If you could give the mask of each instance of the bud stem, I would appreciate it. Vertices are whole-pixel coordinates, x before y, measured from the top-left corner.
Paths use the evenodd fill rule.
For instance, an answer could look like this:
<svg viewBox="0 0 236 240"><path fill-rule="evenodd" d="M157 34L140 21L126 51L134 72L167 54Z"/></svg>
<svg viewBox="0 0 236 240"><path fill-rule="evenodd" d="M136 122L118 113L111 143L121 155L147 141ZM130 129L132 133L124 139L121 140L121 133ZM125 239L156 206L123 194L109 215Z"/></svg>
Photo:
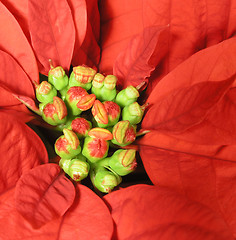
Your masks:
<svg viewBox="0 0 236 240"><path fill-rule="evenodd" d="M146 88L145 84L146 86L146 82L144 81L142 82L138 85L137 84L136 89L140 92L142 87L145 86Z"/></svg>
<svg viewBox="0 0 236 240"><path fill-rule="evenodd" d="M52 59L49 59L50 68L53 69L54 67L53 62L52 64Z"/></svg>
<svg viewBox="0 0 236 240"><path fill-rule="evenodd" d="M152 131L148 130L141 129L136 133L136 137L142 136Z"/></svg>

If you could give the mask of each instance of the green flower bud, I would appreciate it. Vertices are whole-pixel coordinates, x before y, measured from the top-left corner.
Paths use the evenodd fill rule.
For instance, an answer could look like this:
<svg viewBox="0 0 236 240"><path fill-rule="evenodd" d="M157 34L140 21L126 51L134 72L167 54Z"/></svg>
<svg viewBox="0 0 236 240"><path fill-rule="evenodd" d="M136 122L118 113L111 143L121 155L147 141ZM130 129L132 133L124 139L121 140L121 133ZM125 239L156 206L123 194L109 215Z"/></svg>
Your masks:
<svg viewBox="0 0 236 240"><path fill-rule="evenodd" d="M61 159L59 163L59 165L64 171L66 173L75 181L80 181L87 177L90 169L90 165L85 161L80 159L71 159L73 160L67 159Z"/></svg>
<svg viewBox="0 0 236 240"><path fill-rule="evenodd" d="M109 165L118 175L123 176L128 174L134 171L137 165L135 156L136 154L136 150L131 149L127 150L119 149L109 158Z"/></svg>
<svg viewBox="0 0 236 240"><path fill-rule="evenodd" d="M101 95L100 97L101 101L113 101L115 98L117 93L116 90L116 84L117 80L116 76L112 75L107 75L104 80L104 85L101 90Z"/></svg>
<svg viewBox="0 0 236 240"><path fill-rule="evenodd" d="M84 144L83 148L82 153L90 162L94 163L106 157L108 153L109 147L108 139L109 140L111 140L113 136L112 135L107 129L99 128L94 128L90 130L88 134L89 136L85 138Z"/></svg>
<svg viewBox="0 0 236 240"><path fill-rule="evenodd" d="M74 157L80 153L81 151L80 142L76 134L71 130L65 128L63 131L64 135L61 136L56 140L55 145L55 150L57 154L58 155L62 158L66 159L70 159Z"/></svg>
<svg viewBox="0 0 236 240"><path fill-rule="evenodd" d="M141 122L144 112L145 107L141 106L136 102L133 103L129 105L124 107L122 111L122 120L127 120L132 124L137 124Z"/></svg>
<svg viewBox="0 0 236 240"><path fill-rule="evenodd" d="M97 99L101 99L101 90L104 84L104 80L105 78L102 74L98 73L96 73L92 82L92 86L91 91L94 95L95 94Z"/></svg>
<svg viewBox="0 0 236 240"><path fill-rule="evenodd" d="M68 77L65 73L64 69L60 66L56 67L53 67L51 63L51 69L49 70L48 77L48 82L52 84L57 90L60 90L64 88L68 85Z"/></svg>
<svg viewBox="0 0 236 240"><path fill-rule="evenodd" d="M92 81L97 71L89 67L85 66L78 66L73 68L73 72L71 73L69 81L69 85L70 87L77 86L83 87L84 89L88 90L90 89L92 85L91 81Z"/></svg>
<svg viewBox="0 0 236 240"><path fill-rule="evenodd" d="M103 167L100 167L96 169L92 169L90 177L93 184L98 190L104 193L110 193L114 188L120 184L122 180L120 176L113 172Z"/></svg>
<svg viewBox="0 0 236 240"><path fill-rule="evenodd" d="M127 121L121 121L119 122L113 127L113 131L112 132L113 136L112 143L117 145L120 146L126 146L133 142L136 138L136 127L130 124L130 122L126 120Z"/></svg>
<svg viewBox="0 0 236 240"><path fill-rule="evenodd" d="M138 97L139 97L139 93L137 89L136 88L132 86L128 86L128 87L120 91L116 96L115 102L120 106L123 108L124 107L131 104L132 103L136 101L137 101Z"/></svg>
<svg viewBox="0 0 236 240"><path fill-rule="evenodd" d="M42 81L39 85L36 86L36 97L39 102L46 103L53 101L53 97L57 96L57 91L51 84L46 81Z"/></svg>
<svg viewBox="0 0 236 240"><path fill-rule="evenodd" d="M61 124L65 123L67 119L67 109L65 104L62 99L61 99L58 97L53 97L53 102L51 102L46 104L44 103L40 104L40 110L42 113L42 117L44 120L45 121L51 125L55 126Z"/></svg>
<svg viewBox="0 0 236 240"><path fill-rule="evenodd" d="M91 130L92 126L91 122L87 120L84 118L75 118L74 121L73 119L69 128L73 130L77 135L79 139L88 136L88 132Z"/></svg>
<svg viewBox="0 0 236 240"><path fill-rule="evenodd" d="M105 128L112 126L113 126L119 121L121 110L119 106L119 105L112 101L104 101L103 104L107 113L108 121L108 123L107 124L99 123L98 121L97 125L100 127Z"/></svg>

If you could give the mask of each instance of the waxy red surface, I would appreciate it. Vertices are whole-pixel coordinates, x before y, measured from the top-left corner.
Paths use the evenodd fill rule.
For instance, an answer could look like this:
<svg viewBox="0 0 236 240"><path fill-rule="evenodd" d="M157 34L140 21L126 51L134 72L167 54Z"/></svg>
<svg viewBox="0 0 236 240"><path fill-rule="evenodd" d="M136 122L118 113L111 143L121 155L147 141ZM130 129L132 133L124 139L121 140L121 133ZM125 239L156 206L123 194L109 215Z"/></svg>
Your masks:
<svg viewBox="0 0 236 240"><path fill-rule="evenodd" d="M101 239L125 240L158 238L166 240L179 239L234 239L236 235L236 173L235 156L236 110L235 106L236 42L235 34L236 26L236 1L224 0L191 1L165 0L120 0L88 1L60 0L56 1L30 0L27 8L26 1L3 0L0 4L0 24L1 28L0 55L2 64L0 68L0 149L1 155L0 186L2 193L0 197L0 238L5 239ZM80 184L74 185L60 173L58 166L49 164L46 150L42 141L24 122L31 120L33 114L16 99L16 95L31 102L35 100L32 83L39 80L39 72L46 75L49 68L48 57L56 65L61 64L66 70L79 64L86 64L91 67L96 67L104 74L116 73L119 79L119 84L125 86L131 83L137 85L144 80L148 83L147 90L140 95L150 104L145 112L141 128L152 131L134 142L138 150L146 171L153 184L152 186L140 184L119 189L101 199L91 190ZM28 203L37 210L35 216ZM48 171L37 171L44 168ZM53 205L59 201L58 207Z"/></svg>

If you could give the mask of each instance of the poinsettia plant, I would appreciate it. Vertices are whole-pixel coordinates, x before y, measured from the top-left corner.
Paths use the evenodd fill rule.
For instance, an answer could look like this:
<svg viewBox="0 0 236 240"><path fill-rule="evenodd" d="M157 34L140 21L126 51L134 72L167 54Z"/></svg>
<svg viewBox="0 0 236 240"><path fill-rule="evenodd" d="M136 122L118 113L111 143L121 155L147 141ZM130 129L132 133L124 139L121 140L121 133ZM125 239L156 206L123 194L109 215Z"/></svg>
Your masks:
<svg viewBox="0 0 236 240"><path fill-rule="evenodd" d="M236 182L235 151L236 113L235 102L236 46L235 31L236 1L222 0L195 1L133 0L106 0L102 1L92 0L20 0L3 0L0 4L0 23L1 27L0 50L0 107L1 171L0 239L9 239L138 239L234 239L236 235L235 231L236 207L235 188ZM99 194L90 183L73 181L61 170L52 145L60 134L42 120L34 88L46 79L51 68L49 58L55 66L61 66L68 76L74 67L85 64L103 75L113 75L117 77L117 90L146 83L139 99L140 104L149 103L145 111L141 125L146 134L134 141L130 147L138 151L140 157L137 170L118 187L108 194ZM94 108L101 109L101 104L97 101ZM65 135L74 136L70 131L65 131ZM92 135L101 134L93 130Z"/></svg>

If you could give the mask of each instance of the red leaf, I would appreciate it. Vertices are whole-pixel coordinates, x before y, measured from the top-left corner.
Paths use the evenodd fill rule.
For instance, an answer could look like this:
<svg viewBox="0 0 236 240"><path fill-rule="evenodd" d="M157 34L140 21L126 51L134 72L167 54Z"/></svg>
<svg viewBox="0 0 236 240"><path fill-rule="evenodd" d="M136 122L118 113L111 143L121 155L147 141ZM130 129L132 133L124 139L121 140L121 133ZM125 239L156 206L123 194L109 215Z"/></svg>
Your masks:
<svg viewBox="0 0 236 240"><path fill-rule="evenodd" d="M180 134L168 133L179 139L198 144L203 144L207 145L214 144L235 144L236 138L235 140L236 130L236 98L235 100L236 92L236 88L231 88L227 93L215 107L211 110L209 112L203 122L185 131Z"/></svg>
<svg viewBox="0 0 236 240"><path fill-rule="evenodd" d="M72 61L73 66L75 66L83 64L87 65L91 67L97 67L98 64L100 59L100 48L98 44L100 36L100 15L98 9L98 1L96 0L86 0L87 10L87 31L85 37L85 38L78 52L75 53L73 57L73 63Z"/></svg>
<svg viewBox="0 0 236 240"><path fill-rule="evenodd" d="M209 112L219 101L224 95L235 80L235 75L224 81L212 82L201 82L194 85L190 87L178 89L170 93L170 94L160 101L156 101L155 105L152 106L148 112L145 118L143 126L147 129L152 129L170 132L170 134L183 132L193 126L202 122L206 117Z"/></svg>
<svg viewBox="0 0 236 240"><path fill-rule="evenodd" d="M43 226L39 229L34 229L28 221L23 218L21 214L17 211L15 207L15 202L14 195L15 187L0 196L0 226L5 226L0 229L0 239L8 240L15 239L23 239L44 240L48 240L57 239L58 234L57 234L60 227L61 219L57 219Z"/></svg>
<svg viewBox="0 0 236 240"><path fill-rule="evenodd" d="M131 39L127 47L123 52L119 54L114 64L113 70L113 74L117 76L119 80L123 82L123 85L137 85L144 81L151 73L162 58L166 53L168 42L169 29L166 27L153 26L144 29L143 33L136 36Z"/></svg>
<svg viewBox="0 0 236 240"><path fill-rule="evenodd" d="M0 48L7 53L12 56L23 69L31 80L38 82L39 80L37 63L33 52L31 47L28 42L22 30L16 20L2 3L0 3L0 23L1 33L0 44Z"/></svg>
<svg viewBox="0 0 236 240"><path fill-rule="evenodd" d="M74 59L79 58L78 56L78 52L84 40L86 35L87 25L87 11L86 0L67 0L70 7L75 26L75 41L73 54L72 63L74 62Z"/></svg>
<svg viewBox="0 0 236 240"><path fill-rule="evenodd" d="M223 240L234 239L223 218L203 205L196 202L191 201L187 198L165 188L145 185L138 185L119 190L105 196L104 198L110 207L112 216L116 226L116 232L113 239L128 240L140 239L144 240L149 239L161 239L165 240L174 239L179 239L183 240L192 239L216 239Z"/></svg>
<svg viewBox="0 0 236 240"><path fill-rule="evenodd" d="M113 223L108 209L102 200L88 188L82 185L78 185L77 190L77 195L76 199L78 199L65 215L62 227L60 230L60 240L71 239L75 239L79 237L81 239L93 239L110 240L113 230Z"/></svg>
<svg viewBox="0 0 236 240"><path fill-rule="evenodd" d="M235 74L236 64L236 57L233 53L236 49L236 38L232 38L211 47L205 49L195 54L181 64L174 70L163 78L161 82L153 89L148 99L148 103L152 104L163 99L173 91L184 87L188 87L200 82L209 81L221 81L230 77Z"/></svg>
<svg viewBox="0 0 236 240"><path fill-rule="evenodd" d="M12 92L4 87L0 85L0 111L3 112L10 114L11 116L21 120L23 122L28 122L34 118L34 116L30 110L23 104L20 103L14 96Z"/></svg>
<svg viewBox="0 0 236 240"><path fill-rule="evenodd" d="M1 112L0 115L0 143L1 141L0 150L1 155L0 166L1 164L0 173L0 193L14 186L21 175L21 174L34 167L40 164L47 162L48 158L46 150L44 145L38 136L29 127L12 116Z"/></svg>
<svg viewBox="0 0 236 240"><path fill-rule="evenodd" d="M20 66L14 59L12 56L0 50L0 62L2 63L0 66L0 84L11 90L13 93L27 96L35 99L35 95L34 88L32 84L32 83L26 74Z"/></svg>
<svg viewBox="0 0 236 240"><path fill-rule="evenodd" d="M69 70L74 48L75 38L75 30L72 16L70 8L66 0L62 0L58 1L54 0L49 1L47 0L29 0L29 28L33 47L35 51L37 57L39 61L40 72L47 75L50 68L49 59L52 59L53 65L58 66L58 65L62 66L65 70Z"/></svg>
<svg viewBox="0 0 236 240"><path fill-rule="evenodd" d="M221 0L193 1L184 0L180 2L177 0L172 1L160 0L148 0L144 2L141 0L132 0L128 1L122 0L107 0L102 2L101 7L101 34L102 38L101 41L102 55L100 67L101 72L112 73L114 62L119 53L125 49L132 37L143 30L143 28L154 25L159 26L165 26L169 24L170 29L168 54L162 64L158 67L156 76L150 84L150 91L161 78L190 56L199 50L217 43L232 36L236 30L235 19L236 2L228 0L222 2Z"/></svg>
<svg viewBox="0 0 236 240"><path fill-rule="evenodd" d="M236 235L235 229L236 229L235 221L236 213L236 194L234 189L236 189L236 167L235 158L236 150L235 145L230 146L214 145L199 145L190 143L161 133L157 131L153 131L146 135L138 142L140 146L140 155L144 164L144 166L152 182L161 186L165 186L174 189L179 192L194 200L202 203L222 215Z"/></svg>
<svg viewBox="0 0 236 240"><path fill-rule="evenodd" d="M86 187L80 184L76 189L77 194L74 203L64 216L49 222L38 229L33 228L31 224L21 216L15 207L14 194L14 189L11 190L0 196L0 226L4 226L4 228L0 228L0 238L5 240L16 239L23 239L46 240L58 239L59 240L84 239L110 240L113 230L113 222L109 210L101 199L94 193Z"/></svg>
<svg viewBox="0 0 236 240"><path fill-rule="evenodd" d="M1 1L14 16L17 21L21 27L24 33L28 40L29 42L30 40L30 38L28 26L28 1L26 0L3 0Z"/></svg>
<svg viewBox="0 0 236 240"><path fill-rule="evenodd" d="M19 212L31 223L33 227L38 228L50 221L64 215L64 214L72 204L74 200L75 196L75 192L74 187L70 180L63 175L60 168L57 164L45 164L37 167L22 175L18 182L16 186L15 196L16 200L16 207Z"/></svg>

